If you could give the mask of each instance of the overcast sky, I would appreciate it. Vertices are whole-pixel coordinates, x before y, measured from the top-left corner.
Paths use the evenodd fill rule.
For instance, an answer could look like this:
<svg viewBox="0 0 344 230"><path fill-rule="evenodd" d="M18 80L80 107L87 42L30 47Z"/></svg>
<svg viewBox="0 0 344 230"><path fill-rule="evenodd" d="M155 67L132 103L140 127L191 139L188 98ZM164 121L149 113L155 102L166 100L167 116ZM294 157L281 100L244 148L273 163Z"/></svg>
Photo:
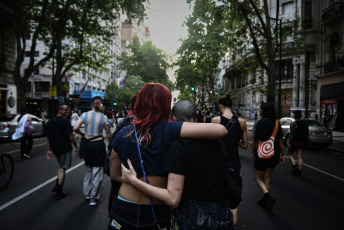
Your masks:
<svg viewBox="0 0 344 230"><path fill-rule="evenodd" d="M151 34L151 39L154 45L163 50L169 54L174 54L182 43L178 42L178 38L184 38L187 34L187 28L182 26L185 19L192 12L189 9L189 4L186 3L186 0L150 0L150 5L147 14L148 19L146 20L145 25L149 27Z"/></svg>

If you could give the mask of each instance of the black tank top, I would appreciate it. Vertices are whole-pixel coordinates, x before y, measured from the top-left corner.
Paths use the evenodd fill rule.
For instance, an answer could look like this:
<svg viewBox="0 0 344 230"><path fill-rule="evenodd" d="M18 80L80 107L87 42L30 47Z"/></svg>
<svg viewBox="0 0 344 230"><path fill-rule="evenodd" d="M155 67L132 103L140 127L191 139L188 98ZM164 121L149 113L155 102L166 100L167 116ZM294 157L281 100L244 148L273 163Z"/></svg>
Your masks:
<svg viewBox="0 0 344 230"><path fill-rule="evenodd" d="M230 129L228 133L223 139L224 142L226 146L227 152L227 157L230 159L238 158L238 149L239 143L242 138L243 134L242 128L241 127L237 116L233 115L232 119L234 122L234 124L228 126L227 128ZM223 116L220 116L221 120L221 124L225 126L225 128L230 120L230 119L227 118Z"/></svg>

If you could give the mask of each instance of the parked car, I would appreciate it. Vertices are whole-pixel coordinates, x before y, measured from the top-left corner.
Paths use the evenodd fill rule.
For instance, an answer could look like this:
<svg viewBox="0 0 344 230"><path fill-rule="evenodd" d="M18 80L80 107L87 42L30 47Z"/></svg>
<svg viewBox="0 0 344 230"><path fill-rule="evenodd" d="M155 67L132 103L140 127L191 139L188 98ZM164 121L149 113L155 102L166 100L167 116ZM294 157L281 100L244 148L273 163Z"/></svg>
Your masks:
<svg viewBox="0 0 344 230"><path fill-rule="evenodd" d="M13 134L14 133L18 123L18 119L20 116L20 114L7 114L3 115L0 115L0 139L11 139ZM42 136L43 134L43 120L31 114L27 114L31 117L32 121L33 126L34 124L35 129L33 133L33 136Z"/></svg>
<svg viewBox="0 0 344 230"><path fill-rule="evenodd" d="M329 132L328 128L316 121L311 119L302 119L308 124L310 137L310 144L313 145L325 148L331 144L332 142L332 132ZM283 138L286 144L288 137L289 139L290 131L290 124L295 121L295 119L291 117L284 117L279 120L281 124L283 132Z"/></svg>

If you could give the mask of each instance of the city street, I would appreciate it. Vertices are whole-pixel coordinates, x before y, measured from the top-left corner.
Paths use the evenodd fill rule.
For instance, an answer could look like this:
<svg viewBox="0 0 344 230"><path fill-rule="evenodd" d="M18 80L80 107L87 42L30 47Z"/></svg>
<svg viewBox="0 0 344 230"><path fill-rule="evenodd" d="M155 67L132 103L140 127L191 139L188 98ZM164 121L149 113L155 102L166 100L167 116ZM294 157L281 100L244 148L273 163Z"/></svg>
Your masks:
<svg viewBox="0 0 344 230"><path fill-rule="evenodd" d="M253 162L250 158L250 150L240 150L242 165L241 173L244 181L243 194L243 200L239 208L239 218L237 230L286 229L298 229L302 230L313 229L343 229L343 224L341 220L343 211L344 177L344 153L330 150L321 150L313 147L305 151L304 158L303 178L292 176L290 161L286 157L286 165L277 166L272 176L272 189L271 193L277 200L274 210L270 213L266 213L256 202L263 196L253 178ZM67 173L64 189L67 194L65 198L59 201L54 200L54 193L50 191L56 180L57 163L55 159L46 160L46 138L34 138L34 146L31 154L32 160L21 160L19 151L20 142L0 143L0 151L11 154L15 162L15 173L12 181L8 188L0 192L0 230L25 229L50 230L87 229L106 229L108 218L107 204L110 187L110 179L106 175L102 197L102 202L96 206L90 206L85 200L82 193L82 185L85 169L82 161L74 155L71 167ZM251 135L249 130L249 140Z"/></svg>

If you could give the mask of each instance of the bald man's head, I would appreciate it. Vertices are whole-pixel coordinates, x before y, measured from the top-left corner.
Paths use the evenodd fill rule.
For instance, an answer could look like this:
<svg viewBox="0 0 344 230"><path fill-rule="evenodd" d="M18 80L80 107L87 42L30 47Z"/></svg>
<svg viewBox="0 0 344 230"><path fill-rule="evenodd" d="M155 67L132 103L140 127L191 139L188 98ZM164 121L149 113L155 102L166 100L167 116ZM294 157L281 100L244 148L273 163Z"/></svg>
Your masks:
<svg viewBox="0 0 344 230"><path fill-rule="evenodd" d="M177 121L181 121L194 122L196 117L196 105L192 102L188 100L180 100L173 106L172 111L172 116L175 116L176 120Z"/></svg>

